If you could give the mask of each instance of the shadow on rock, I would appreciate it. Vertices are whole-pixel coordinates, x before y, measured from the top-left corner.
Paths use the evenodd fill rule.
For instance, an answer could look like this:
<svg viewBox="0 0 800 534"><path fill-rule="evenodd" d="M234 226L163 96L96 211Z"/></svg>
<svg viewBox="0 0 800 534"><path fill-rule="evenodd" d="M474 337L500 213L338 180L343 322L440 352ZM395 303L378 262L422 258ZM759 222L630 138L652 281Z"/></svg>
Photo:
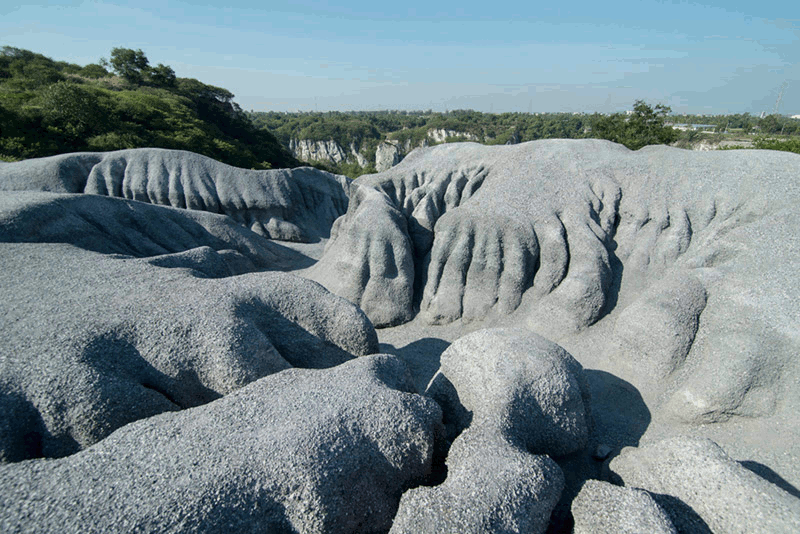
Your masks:
<svg viewBox="0 0 800 534"><path fill-rule="evenodd" d="M679 533L700 534L712 534L712 531L699 514L682 500L671 495L651 493L652 497L661 509L665 511Z"/></svg>
<svg viewBox="0 0 800 534"><path fill-rule="evenodd" d="M443 339L427 337L413 342L401 348L397 348L390 344L380 344L380 352L396 355L406 362L412 374L416 388L420 392L424 391L431 380L438 370L440 365L440 356L451 344Z"/></svg>
<svg viewBox="0 0 800 534"><path fill-rule="evenodd" d="M594 422L597 434L598 444L608 446L611 450L593 452L600 452L601 460L610 457L612 452L617 451L626 446L638 446L640 437L644 434L651 421L651 414L637 388L630 383L610 373L603 371L586 369L585 373L591 389Z"/></svg>
<svg viewBox="0 0 800 534"><path fill-rule="evenodd" d="M748 460L738 462L742 465L742 466L758 475L792 495L796 497L800 498L800 490L790 483L769 467L756 461Z"/></svg>
<svg viewBox="0 0 800 534"><path fill-rule="evenodd" d="M608 372L597 370L584 369L584 374L590 386L594 427L594 441L588 449L555 458L564 473L565 479L565 488L558 503L553 512L548 530L550 534L572 532L574 522L571 511L572 502L588 479L604 479L603 467L606 461L619 453L623 447L638 445L651 420L651 415L638 390L630 383Z"/></svg>

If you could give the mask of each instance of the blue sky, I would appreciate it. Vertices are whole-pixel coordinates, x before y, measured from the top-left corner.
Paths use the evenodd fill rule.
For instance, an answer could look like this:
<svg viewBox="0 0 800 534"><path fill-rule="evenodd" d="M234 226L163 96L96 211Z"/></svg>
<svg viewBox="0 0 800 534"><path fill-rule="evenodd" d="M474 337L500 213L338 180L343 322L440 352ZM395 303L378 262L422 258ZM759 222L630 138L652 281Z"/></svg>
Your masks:
<svg viewBox="0 0 800 534"><path fill-rule="evenodd" d="M448 2L405 0L401 2L353 1L347 3L312 0L259 2L240 0L213 3L209 0L111 1L50 0L19 3L3 0L0 4L0 44L29 49L56 59L85 64L107 57L112 47L142 48L152 63L172 65L177 74L231 90L243 109L268 110L476 109L482 111L617 111L629 109L636 98L668 105L676 112L699 113L772 112L782 84L787 83L779 113L800 115L800 9L794 1L669 2L649 0L606 3L580 0L560 3L471 1Z"/></svg>

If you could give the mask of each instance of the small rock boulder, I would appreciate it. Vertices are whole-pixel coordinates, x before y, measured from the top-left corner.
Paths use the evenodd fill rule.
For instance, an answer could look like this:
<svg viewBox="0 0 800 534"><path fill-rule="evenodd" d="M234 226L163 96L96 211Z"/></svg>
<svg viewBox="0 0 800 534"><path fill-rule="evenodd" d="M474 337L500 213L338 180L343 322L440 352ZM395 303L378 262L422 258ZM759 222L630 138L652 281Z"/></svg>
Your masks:
<svg viewBox="0 0 800 534"><path fill-rule="evenodd" d="M666 513L647 492L633 488L621 487L597 480L587 480L574 500L571 508L575 523L572 534L637 534L641 533L660 534L677 534L677 531Z"/></svg>
<svg viewBox="0 0 800 534"><path fill-rule="evenodd" d="M621 478L627 486L642 488L653 494L670 496L689 509L678 507L666 511L671 514L697 514L712 532L739 533L765 532L776 533L795 533L800 531L800 500L754 473L729 457L722 448L709 439L677 437L635 448L627 448L609 463L611 470ZM685 517L671 517L675 526L687 522Z"/></svg>
<svg viewBox="0 0 800 534"><path fill-rule="evenodd" d="M589 387L580 364L561 347L533 333L523 330L499 328L476 331L455 341L441 356L440 369L430 383L427 393L443 406L449 435L453 436L469 425L492 425L509 441L534 454L561 456L581 450L588 445L592 431Z"/></svg>
<svg viewBox="0 0 800 534"><path fill-rule="evenodd" d="M457 438L450 449L447 461L448 472L445 482L435 487L420 487L407 491L403 496L390 534L433 533L522 533L527 534L544 533L547 529L552 511L559 499L564 486L564 475L556 463L547 456L533 455L505 441L488 427L469 428Z"/></svg>

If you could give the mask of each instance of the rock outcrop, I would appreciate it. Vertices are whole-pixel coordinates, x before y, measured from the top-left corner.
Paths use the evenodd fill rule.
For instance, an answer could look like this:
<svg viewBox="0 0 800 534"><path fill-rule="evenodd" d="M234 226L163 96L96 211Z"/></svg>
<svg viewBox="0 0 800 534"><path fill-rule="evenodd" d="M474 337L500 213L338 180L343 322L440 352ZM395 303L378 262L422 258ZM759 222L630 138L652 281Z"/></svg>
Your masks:
<svg viewBox="0 0 800 534"><path fill-rule="evenodd" d="M597 480L587 480L571 505L575 523L573 534L635 534L647 532L653 534L677 534L675 527L667 514L646 491L633 488L621 487Z"/></svg>
<svg viewBox="0 0 800 534"><path fill-rule="evenodd" d="M541 533L546 531L553 511L564 487L564 474L550 456L558 457L584 449L588 443L592 427L589 389L580 364L560 347L529 332L510 329L488 329L459 338L442 355L440 369L425 393L442 405L447 439L454 439L447 455L447 478L440 486L415 488L405 493L391 532Z"/></svg>
<svg viewBox="0 0 800 534"><path fill-rule="evenodd" d="M433 533L442 534L455 532L480 534L514 532L524 534L544 533L550 521L550 515L558 500L564 484L563 474L557 464L547 456L532 454L507 441L487 427L476 427L458 436L450 448L447 460L447 479L439 486L414 488L404 493L391 530L391 534Z"/></svg>
<svg viewBox="0 0 800 534"><path fill-rule="evenodd" d="M560 457L588 447L592 427L590 391L580 364L561 347L525 330L499 328L480 330L457 340L442 354L438 371L425 392L443 406L449 435L456 435L469 426L487 427L508 441L534 454L544 454Z"/></svg>
<svg viewBox="0 0 800 534"><path fill-rule="evenodd" d="M201 405L269 374L291 367L328 367L377 350L377 337L371 324L359 309L306 279L275 272L241 274L261 268L280 269L297 259L223 215L176 209L103 196L24 192L5 194L0 200L0 260L6 281L0 289L3 300L0 387L2 394L0 457L6 461L38 456L64 456L98 441L127 423L163 412Z"/></svg>
<svg viewBox="0 0 800 534"><path fill-rule="evenodd" d="M354 162L363 168L367 167L371 161L363 153L361 140L357 139L350 142L346 150L342 144L333 139L321 140L301 139L293 138L289 141L288 150L301 161L326 163L336 165L347 162ZM412 149L449 142L447 141L453 139L475 141L479 141L478 137L471 133L441 128L429 129L426 136L416 147L409 140L403 143L394 139L385 139L378 144L374 155L375 167L378 172L383 172L398 164Z"/></svg>
<svg viewBox="0 0 800 534"><path fill-rule="evenodd" d="M398 164L402 160L401 151L397 142L386 141L381 143L377 146L375 159L376 161L375 167L378 172L383 172Z"/></svg>
<svg viewBox="0 0 800 534"><path fill-rule="evenodd" d="M5 303L0 350L4 356L0 381L4 404L0 457L6 461L38 456L61 457L97 442L127 423L163 412L196 406L214 400L266 375L292 367L329 367L377 350L377 336L363 313L345 300L333 296L315 283L284 273L254 273L218 279L197 278L190 269L163 269L137 259L113 259L65 245L29 244L1 244L0 261L7 282L0 291Z"/></svg>
<svg viewBox="0 0 800 534"><path fill-rule="evenodd" d="M798 216L800 156L766 151L696 152L653 146L634 152L609 142L554 140L494 147L458 142L412 152L396 166L354 182L312 169L245 172L190 153L150 149L68 155L0 165L0 427L0 531L77 531L474 532L795 532L800 530L797 408L800 341L800 220Z"/></svg>
<svg viewBox="0 0 800 534"><path fill-rule="evenodd" d="M357 139L351 142L346 150L336 141L331 139L322 141L320 140L298 139L292 138L289 143L289 149L295 157L303 161L310 162L315 162L328 163L336 165L348 161L355 161L360 167L367 167L370 161L362 154L360 143Z"/></svg>
<svg viewBox="0 0 800 534"><path fill-rule="evenodd" d="M677 437L638 448L628 448L611 461L610 468L623 480L625 485L643 489L655 495L680 531L687 531L685 525L705 525L711 532L744 533L760 532L783 533L797 532L800 528L800 499L767 481L730 458L716 443L707 439Z"/></svg>
<svg viewBox="0 0 800 534"><path fill-rule="evenodd" d="M0 242L13 243L68 243L83 249L108 254L119 254L136 257L171 255L174 262L177 254L201 248L208 248L219 254L228 266L230 271L221 270L219 276L249 272L261 268L280 270L296 267L299 257L297 253L278 244L266 240L223 215L194 210L184 210L111 197L35 192L6 192L0 198ZM193 262L200 271L210 273L213 263Z"/></svg>
<svg viewBox="0 0 800 534"><path fill-rule="evenodd" d="M342 147L335 140L319 141L313 141L306 139L292 139L288 147L294 156L303 161L329 162L335 164L339 164L346 160L348 155Z"/></svg>
<svg viewBox="0 0 800 534"><path fill-rule="evenodd" d="M349 213L339 221L326 253L308 275L361 306L378 325L394 325L415 317L430 324L497 322L508 317L555 341L578 336L614 310L616 327L599 345L608 358L634 369L652 365L651 382L671 418L687 422L715 422L737 415L766 416L777 410L779 390L791 374L800 323L791 299L800 299L795 262L800 253L800 222L793 213L800 196L793 182L800 171L800 159L794 154L764 151L701 153L666 147L648 147L635 152L606 141L550 140L511 146L488 147L469 143L448 144L414 152L389 171L359 179ZM368 221L392 220L376 232ZM733 337L730 324L748 324ZM372 288L391 288L391 300ZM335 285L328 279L335 272Z"/></svg>
<svg viewBox="0 0 800 534"><path fill-rule="evenodd" d="M101 153L70 154L0 165L0 191L45 191L63 193L80 193L110 196L161 205L223 214L264 237L281 240L302 242L315 241L327 236L332 222L346 211L349 179L310 168L259 171L238 169L194 153L151 148Z"/></svg>
<svg viewBox="0 0 800 534"><path fill-rule="evenodd" d="M433 143L445 143L449 139L455 138L473 141L479 141L478 137L471 133L442 128L435 128L428 131L427 136Z"/></svg>
<svg viewBox="0 0 800 534"><path fill-rule="evenodd" d="M433 401L410 392L413 388L401 361L394 357L381 355L362 358L328 370L290 369L262 379L205 406L164 414L128 425L88 449L60 460L36 460L0 466L0 528L5 532L249 532L366 533L386 532L390 526L402 491L430 472L434 443L434 432L442 413Z"/></svg>

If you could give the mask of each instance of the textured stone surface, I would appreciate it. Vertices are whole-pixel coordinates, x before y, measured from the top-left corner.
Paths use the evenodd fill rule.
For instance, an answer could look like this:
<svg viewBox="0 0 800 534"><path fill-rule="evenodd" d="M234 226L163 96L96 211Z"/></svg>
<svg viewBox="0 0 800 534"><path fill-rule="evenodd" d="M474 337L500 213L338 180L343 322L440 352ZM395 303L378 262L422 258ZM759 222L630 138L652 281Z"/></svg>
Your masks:
<svg viewBox="0 0 800 534"><path fill-rule="evenodd" d="M382 142L377 146L375 158L376 162L375 166L378 172L383 172L398 164L401 160L400 149L396 143L386 142Z"/></svg>
<svg viewBox="0 0 800 534"><path fill-rule="evenodd" d="M293 267L304 260L299 254L278 244L264 239L223 215L151 205L129 200L91 195L77 195L34 192L6 192L0 196L0 242L57 243L68 243L84 249L107 254L119 254L138 257L172 256L170 260L164 258L152 260L157 264L168 266L192 265L210 273L214 272L213 264L225 263L229 268L218 271L220 276L252 271L261 268L280 270ZM188 256L185 251L202 247L213 249L205 254L210 263Z"/></svg>
<svg viewBox="0 0 800 534"><path fill-rule="evenodd" d="M700 281L690 273L679 272L654 283L633 303L625 308L616 319L614 333L615 353L618 358L633 366L647 366L653 380L662 380L682 366L693 344L699 325L699 318L706 305L707 297L705 289Z"/></svg>
<svg viewBox="0 0 800 534"><path fill-rule="evenodd" d="M676 437L637 448L627 448L609 464L612 470L629 486L645 489L650 493L674 498L699 516L712 532L741 533L763 532L787 533L800 531L800 499L767 481L730 458L715 442L705 439ZM687 522L686 518L678 517L672 519L676 526ZM667 512L681 514L681 508L677 507Z"/></svg>
<svg viewBox="0 0 800 534"><path fill-rule="evenodd" d="M341 163L347 159L347 154L343 148L335 140L319 141L314 141L307 139L292 139L288 147L294 156L303 161L312 162L329 162L335 164Z"/></svg>
<svg viewBox="0 0 800 534"><path fill-rule="evenodd" d="M534 533L545 532L565 485L564 473L550 456L562 456L583 450L591 437L591 420L589 389L580 364L560 347L530 332L512 329L489 329L476 331L455 341L441 356L441 366L425 393L442 405L446 440L453 440L446 459L447 473L445 481L438 486L416 488L404 494L392 532L515 532Z"/></svg>
<svg viewBox="0 0 800 534"><path fill-rule="evenodd" d="M354 533L386 532L390 525L402 490L430 471L434 431L442 413L433 401L409 392L413 388L403 363L395 357L380 355L357 359L330 370L287 370L258 381L210 404L176 413L164 414L128 425L91 448L60 460L36 460L0 466L0 529L4 532L321 532Z"/></svg>
<svg viewBox="0 0 800 534"><path fill-rule="evenodd" d="M668 516L647 492L633 488L626 488L595 480L587 480L572 503L572 512L575 522L573 534L637 534L641 533L662 534L677 534L677 531Z"/></svg>
<svg viewBox="0 0 800 534"><path fill-rule="evenodd" d="M561 347L527 331L512 329L488 329L478 331L458 339L441 355L440 369L426 392L443 406L446 424L455 427L448 430L453 435L469 425L490 426L506 440L531 453L561 456L584 449L588 444L592 426L590 392L581 365Z"/></svg>
<svg viewBox="0 0 800 534"><path fill-rule="evenodd" d="M401 212L393 207L384 192L354 186L351 203L354 207L334 224L332 235L338 245L333 249L327 248L323 257L305 275L321 283L333 292L360 306L369 316L376 326L388 326L411 319L414 272L411 245L407 235L407 223ZM347 227L348 232L340 236L339 229ZM404 314L398 316L398 310L402 310Z"/></svg>
<svg viewBox="0 0 800 534"><path fill-rule="evenodd" d="M0 166L0 190L33 190L68 193L84 193L119 197L155 204L224 214L260 235L274 239L305 242L327 237L332 221L347 210L348 178L309 168L258 171L235 168L197 154L183 151L148 148L102 153L77 153L30 160Z"/></svg>
<svg viewBox="0 0 800 534"><path fill-rule="evenodd" d="M432 533L541 533L546 532L552 510L558 501L564 485L564 477L558 465L547 456L533 455L506 441L489 426L469 428L454 441L447 459L447 479L436 487L419 487L405 492L391 530L391 534Z"/></svg>
<svg viewBox="0 0 800 534"><path fill-rule="evenodd" d="M296 367L349 368L351 358L377 350L376 334L366 317L383 326L411 323L382 331L385 349L411 360L420 386L442 365L426 394L443 406L443 428L428 426L436 460L396 485L371 522L369 511L345 497L326 508L316 496L358 483L327 462L302 484L318 489L307 508L301 491L266 506L259 527L345 530L386 531L402 490L408 486L393 527L397 531L563 531L589 522L623 529L658 516L647 495L667 514L678 532L759 530L762 517L768 531L797 531L797 426L800 331L800 221L798 217L800 156L766 151L694 153L652 146L633 152L608 142L553 140L503 147L457 144L413 152L394 168L352 183L311 170L254 172L224 167L192 154L153 150L71 155L0 165L0 269L5 275L0 291L0 441L3 461L74 454L61 460L21 462L42 478L8 478L47 489L95 483L75 465L98 463L89 453L127 432L225 401L264 376ZM252 511L266 479L232 476L219 465L241 465L235 446L218 455L213 444L207 480L197 500L187 488L168 485L165 509L142 508L163 523L142 530L247 530ZM313 419L316 386L288 398L318 429L284 425L284 431L309 436L307 454L333 462L366 457L360 444L340 459L323 436L352 429L351 416L396 445L398 462L418 462L401 437L407 429L368 418L342 395L340 417ZM623 447L673 436L679 430L719 440L740 465L707 444L648 445L613 460L629 488L604 486L573 501L585 479L600 477L602 461ZM90 495L70 509L56 490L14 497L8 518L36 512L39 498L73 518L94 522ZM300 272L361 307L365 313L310 281L262 269ZM120 477L128 482L169 464L159 461ZM272 408L249 397L237 409L249 414ZM290 456L280 458L282 473L299 469ZM138 490L121 494L124 507L141 499ZM278 455L247 444L250 458ZM181 513L200 519L164 527ZM756 466L776 487L740 467ZM639 514L620 518L630 500ZM310 519L288 519L281 506ZM315 242L280 244L265 237ZM413 409L419 399L411 394L402 404ZM595 449L594 433L607 450Z"/></svg>
<svg viewBox="0 0 800 534"><path fill-rule="evenodd" d="M377 350L375 330L360 310L312 282L283 273L253 273L221 279L197 278L193 270L156 268L143 259L109 257L62 244L4 244L0 244L0 264L5 282L1 287L0 388L5 404L15 407L0 414L6 420L0 446L4 460L16 460L35 455L62 456L94 443L126 423L161 412L203 404L273 372L292 367L328 367ZM14 424L19 418L24 413L25 424Z"/></svg>
<svg viewBox="0 0 800 534"><path fill-rule="evenodd" d="M389 171L358 180L359 202L351 205L311 277L356 303L379 325L399 324L413 317L428 324L501 324L507 317L556 342L576 337L613 311L616 327L597 339L598 349L654 385L653 395L673 419L693 423L720 422L735 416L770 416L779 408L783 384L797 371L800 288L796 266L800 251L800 222L794 212L800 196L795 177L800 173L800 159L794 154L765 151L701 153L660 146L632 152L619 145L599 140L549 140L510 146L487 147L463 142L414 151ZM725 343L733 334L744 337L740 342Z"/></svg>

